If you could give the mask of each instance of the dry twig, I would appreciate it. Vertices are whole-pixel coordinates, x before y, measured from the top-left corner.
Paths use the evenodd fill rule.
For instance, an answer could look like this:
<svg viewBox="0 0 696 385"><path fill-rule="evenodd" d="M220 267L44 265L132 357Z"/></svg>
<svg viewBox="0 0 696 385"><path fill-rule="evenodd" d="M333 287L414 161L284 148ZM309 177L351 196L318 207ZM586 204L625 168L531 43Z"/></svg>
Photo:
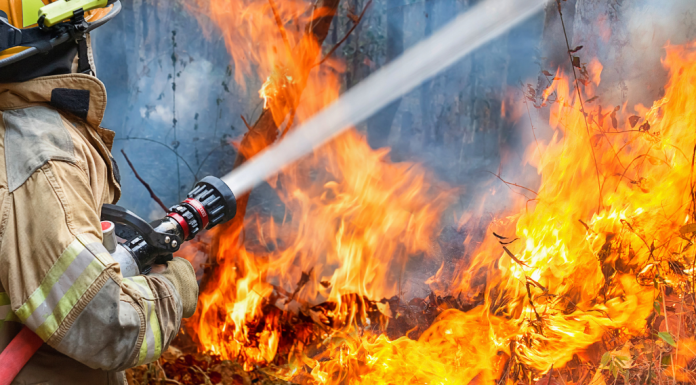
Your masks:
<svg viewBox="0 0 696 385"><path fill-rule="evenodd" d="M496 174L489 171L486 171L500 180L504 183L509 186L514 186L528 191L536 195L538 195L539 194L535 191L523 186L519 185L515 183L505 181L499 174ZM519 194L523 196L525 195L521 194ZM510 190L514 192L512 189Z"/></svg>
<svg viewBox="0 0 696 385"><path fill-rule="evenodd" d="M247 129L247 130L251 130L252 128L245 118L244 117L243 115L240 115L241 118Z"/></svg>
<svg viewBox="0 0 696 385"><path fill-rule="evenodd" d="M589 144L595 165L599 194L599 199L597 212L601 211L602 201L602 186L598 164L595 152L591 142L591 136L586 113L582 99L582 97L574 65L570 47L562 13L560 0L556 0L559 14L564 34L572 70L575 82L575 86L581 107L581 112L583 116L588 136L590 140Z"/></svg>
<svg viewBox="0 0 696 385"><path fill-rule="evenodd" d="M162 201L155 193L148 183L139 175L134 166L131 162L123 149L121 151L128 164L133 172L135 176L148 191L152 199L166 212L168 212L166 205Z"/></svg>
<svg viewBox="0 0 696 385"><path fill-rule="evenodd" d="M273 0L268 0L274 16L279 32L280 33L285 47L287 52L291 59L293 58L292 51L288 37L281 18L277 10L277 8Z"/></svg>
<svg viewBox="0 0 696 385"><path fill-rule="evenodd" d="M318 66L324 63L348 38L358 25L359 25L363 18L367 9L369 8L372 3L372 0L369 0L363 9L357 20L353 24L353 25L341 40L328 52L324 58L314 65L314 67Z"/></svg>

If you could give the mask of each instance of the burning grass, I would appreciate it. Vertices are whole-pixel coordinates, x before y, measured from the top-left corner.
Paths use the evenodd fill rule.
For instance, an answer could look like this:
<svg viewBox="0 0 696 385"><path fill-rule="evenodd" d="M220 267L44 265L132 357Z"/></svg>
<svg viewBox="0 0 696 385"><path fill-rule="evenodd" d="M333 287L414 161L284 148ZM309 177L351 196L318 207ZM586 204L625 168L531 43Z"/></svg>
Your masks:
<svg viewBox="0 0 696 385"><path fill-rule="evenodd" d="M596 60L579 66L582 102L569 79L557 72L549 89L525 95L535 107L550 110L550 141L535 141L526 152L526 161L536 168L542 180L533 201L517 196L514 209L496 215L482 239L467 239L471 249L428 281L436 293L424 299L400 299L400 282L409 261L432 257L444 212L457 193L416 164L391 163L385 150L372 151L356 131L349 132L270 182L287 208L285 218L261 217L247 218L246 238L260 240L255 244L239 242L240 232L221 234L217 258L219 265L201 296L196 316L186 324L186 335L200 352L197 356L172 353L150 368L132 372L141 381L179 383L282 383L286 381L306 384L523 384L694 383L696 344L694 323L696 256L693 246L696 206L693 175L696 152L696 44L667 47L663 64L671 76L663 97L652 106L598 106L601 96L596 94L603 68ZM296 115L300 121L339 94L336 77L316 70L303 81L308 90L330 89L309 95L308 109ZM290 60L291 50L260 50L267 74L289 65L313 65L317 60ZM269 100L280 93L263 92L275 118L286 116L289 103ZM291 18L303 8L291 2L277 9L281 18ZM253 29L243 29L264 45L287 43L269 41ZM285 41L302 41L288 29ZM278 89L270 76L263 89ZM261 5L253 0L246 10L252 12ZM284 78L282 88L295 87ZM161 380L145 379L146 372Z"/></svg>

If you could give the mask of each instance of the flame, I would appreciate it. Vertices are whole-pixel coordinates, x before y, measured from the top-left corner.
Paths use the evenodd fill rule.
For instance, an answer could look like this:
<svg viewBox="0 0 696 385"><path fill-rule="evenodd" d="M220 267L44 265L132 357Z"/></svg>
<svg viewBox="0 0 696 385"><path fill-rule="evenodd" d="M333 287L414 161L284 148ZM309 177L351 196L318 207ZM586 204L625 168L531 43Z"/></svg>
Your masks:
<svg viewBox="0 0 696 385"><path fill-rule="evenodd" d="M581 101L573 81L559 71L538 105L550 108L550 140L531 144L526 161L537 169L541 179L534 201L515 196L513 209L497 214L480 246L453 269L443 266L428 282L437 293L465 293L470 299L479 294L484 298L468 311L445 309L416 340L405 336L391 340L382 332L392 311L380 299L398 295L404 290L403 275L409 260L431 256L444 213L456 192L433 178L420 165L390 162L387 149L372 150L357 130L349 131L270 181L285 209L284 217L256 215L246 220L246 238L260 241L239 243L241 233L227 234L219 240L218 271L200 298L198 311L187 327L195 336L201 349L224 358L240 360L248 370L257 365L272 365L277 376L316 384L459 384L537 378L553 368L561 368L576 356L589 360L590 350L610 334L620 343L645 334L647 320L666 285L681 296L691 291L694 258L690 240L679 230L695 216L692 198L693 146L696 141L696 102L693 97L696 80L696 44L667 47L663 63L671 76L663 97L650 108L635 105L637 124L627 106L598 106L587 101L598 95L603 66L595 59L579 70L583 83ZM321 46L305 31L316 19L329 13L302 1L199 0L197 5L219 27L235 65L235 80L243 86L258 73L259 94L278 127L288 119L304 120L339 96L342 63L330 59L320 66ZM685 350L674 357L682 364L692 358L693 339L684 339ZM375 311L382 314L378 325L371 324ZM674 374L681 378L688 375L682 368ZM473 217L464 213L461 224ZM294 330L284 330L290 320Z"/></svg>
<svg viewBox="0 0 696 385"><path fill-rule="evenodd" d="M280 311L262 312L264 305L279 309L310 314L314 306L330 301L338 304L338 308L325 314L337 324L349 324L361 315L351 315L356 296L371 298L391 297L399 293L399 286L407 261L414 255L426 255L430 252L440 216L450 202L448 189L428 181L425 169L409 164L393 164L387 160L388 151L372 151L361 136L352 131L315 154L312 158L295 169L284 172L273 182L290 216L277 224L273 218L253 218L248 231L255 233L260 242L253 251L238 244L236 235L221 239L220 256L222 273L213 292L201 294L197 332L204 347L226 358L244 356L247 363L270 363L277 351L280 337L277 320L272 317ZM351 302L342 308L346 296L351 296ZM284 297L273 299L274 292Z"/></svg>
<svg viewBox="0 0 696 385"><path fill-rule="evenodd" d="M542 178L533 210L528 210L523 203L512 221L496 222L490 227L500 234L514 234L521 240L507 246L514 258L501 250L500 240L490 234L479 249L471 266L460 266L460 290L467 292L482 290L486 293L486 317L501 317L517 330L505 340L511 347L498 350L504 354L513 354L517 361L542 373L561 367L612 331L619 330L627 336L642 336L656 297L655 285L666 284L681 294L689 292L689 280L684 267L693 264L693 254L687 252L692 243L679 232L692 214L692 154L695 141L693 83L696 73L696 44L669 46L663 63L671 75L664 97L648 109L637 106L637 111L645 118L633 127L627 118L615 128L609 115L621 107L591 110L585 102L586 117L582 112L583 107L566 77L555 81L552 87L559 97L549 117L554 137L541 149L542 157L535 156L536 146L527 151ZM473 278L482 267L489 275L483 288L475 287ZM594 96L595 89L587 82L586 93ZM496 373L492 365L487 373Z"/></svg>

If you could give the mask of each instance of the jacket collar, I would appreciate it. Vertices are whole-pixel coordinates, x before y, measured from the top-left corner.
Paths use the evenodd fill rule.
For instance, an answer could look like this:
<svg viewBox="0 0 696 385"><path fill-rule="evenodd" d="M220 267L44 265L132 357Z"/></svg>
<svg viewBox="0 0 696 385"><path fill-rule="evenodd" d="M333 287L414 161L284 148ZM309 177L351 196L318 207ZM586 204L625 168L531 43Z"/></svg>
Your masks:
<svg viewBox="0 0 696 385"><path fill-rule="evenodd" d="M61 106L65 105L65 101L52 100L55 94L54 89L81 91L82 96L88 95L88 105L86 100L81 105L85 106L87 110L80 114L84 121L96 131L110 150L113 143L114 133L100 127L105 111L107 99L105 85L94 76L80 74L61 75L42 77L19 83L12 83L0 84L0 110L6 110L23 108L39 104L47 104L62 110Z"/></svg>

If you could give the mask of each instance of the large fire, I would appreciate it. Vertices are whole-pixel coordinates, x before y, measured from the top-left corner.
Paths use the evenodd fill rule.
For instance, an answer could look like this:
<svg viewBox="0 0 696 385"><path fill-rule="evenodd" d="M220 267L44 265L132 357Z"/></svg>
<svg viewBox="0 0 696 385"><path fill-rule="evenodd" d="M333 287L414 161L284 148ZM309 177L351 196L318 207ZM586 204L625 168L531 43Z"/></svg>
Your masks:
<svg viewBox="0 0 696 385"><path fill-rule="evenodd" d="M601 79L602 66L595 60L583 68L582 104L571 79L560 73L536 103L550 109L550 141L531 144L526 160L536 168L542 179L534 200L518 197L513 210L498 214L482 243L450 273L439 272L428 281L434 288L448 287L446 294L467 293L473 305L471 309L439 308L437 318L415 340L405 336L390 340L383 331L397 316L384 299L400 295L407 263L431 256L443 214L457 191L432 178L421 165L390 162L387 150L372 150L357 131L348 132L271 181L286 209L285 217L248 217L244 231L259 243L239 242L240 234L226 234L220 241L218 270L200 299L198 313L187 326L203 350L226 359L240 360L249 370L257 365L271 366L277 376L303 383L334 384L468 384L532 382L551 371L573 364L578 368L571 381L601 383L604 370L625 376L624 382L637 383L639 378L630 379L632 366L653 364L637 357L672 356L655 370L681 381L692 380L688 369L696 344L684 327L682 309L693 306L695 256L690 225L696 210L693 182L696 124L696 43L683 46L667 46L663 63L671 76L663 97L651 106L597 106L591 103ZM279 127L290 115L301 121L339 96L341 63L329 61L311 70L320 59L321 49L306 36L303 26L324 12L302 1L230 0L202 0L227 41L240 83L255 70L264 84L261 93Z"/></svg>

